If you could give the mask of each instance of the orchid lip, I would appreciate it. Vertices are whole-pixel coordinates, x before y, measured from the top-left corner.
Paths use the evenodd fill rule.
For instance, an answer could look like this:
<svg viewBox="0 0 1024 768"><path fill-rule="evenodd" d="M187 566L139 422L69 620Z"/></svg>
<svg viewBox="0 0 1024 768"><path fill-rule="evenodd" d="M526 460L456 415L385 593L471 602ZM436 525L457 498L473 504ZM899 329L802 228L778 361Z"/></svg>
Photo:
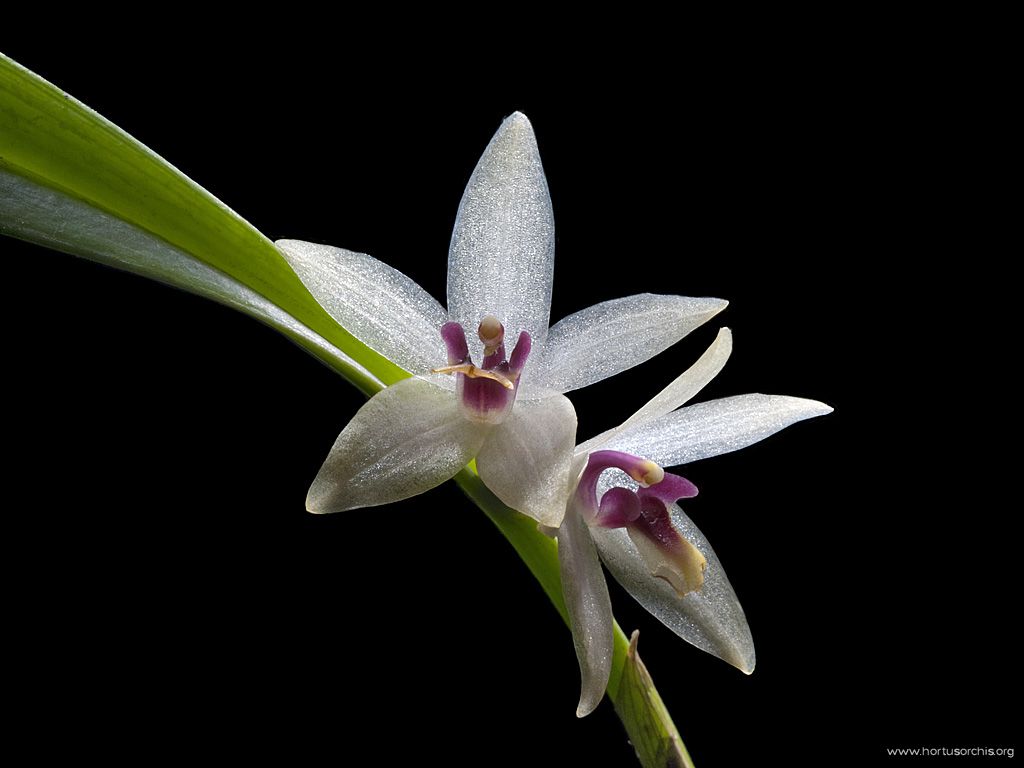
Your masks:
<svg viewBox="0 0 1024 768"><path fill-rule="evenodd" d="M664 470L656 463L641 457L619 451L603 450L590 454L587 466L579 480L577 493L585 508L592 510L598 510L596 490L598 478L606 469L620 469L637 482L646 487L661 482L665 476Z"/></svg>
<svg viewBox="0 0 1024 768"><path fill-rule="evenodd" d="M657 463L620 451L607 450L591 453L578 485L575 502L589 525L608 529L624 528L645 562L651 574L668 582L680 597L701 589L706 561L703 554L681 535L672 523L669 507L681 498L697 496L697 488L687 479L664 471ZM642 486L636 491L617 486L605 492L598 503L596 486L600 475L608 469L620 469Z"/></svg>
<svg viewBox="0 0 1024 768"><path fill-rule="evenodd" d="M474 364L467 344L465 330L461 324L451 321L441 327L441 335L447 349L448 365L430 369L434 372L457 376L457 392L464 416L472 421L489 424L500 424L511 411L516 396L519 380L533 344L529 332L521 332L510 359L506 360L504 325L494 316L486 315L479 324L477 334L484 346L484 356L481 367Z"/></svg>

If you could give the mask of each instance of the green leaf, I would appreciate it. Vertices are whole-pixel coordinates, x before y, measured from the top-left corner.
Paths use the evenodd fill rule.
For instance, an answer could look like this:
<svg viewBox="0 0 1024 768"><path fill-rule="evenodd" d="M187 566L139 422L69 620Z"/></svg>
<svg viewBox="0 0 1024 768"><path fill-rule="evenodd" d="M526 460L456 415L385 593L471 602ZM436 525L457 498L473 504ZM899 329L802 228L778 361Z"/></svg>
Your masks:
<svg viewBox="0 0 1024 768"><path fill-rule="evenodd" d="M265 298L233 278L193 258L156 237L81 201L0 168L0 232L60 250L68 251L117 268L121 268L208 298L248 314L285 334L332 367L368 395L380 390L382 383L362 365Z"/></svg>
<svg viewBox="0 0 1024 768"><path fill-rule="evenodd" d="M0 54L0 169L7 185L2 232L90 258L97 258L97 244L80 242L81 231L57 217L38 216L26 223L27 214L17 209L23 198L9 193L15 189L46 190L51 194L133 227L144 241L161 243L227 276L293 317L299 324L357 362L386 385L409 375L398 366L366 347L339 326L315 300L271 242L229 208L131 136L51 84ZM175 271L188 271L187 263L179 261L161 280L177 283ZM132 253L124 252L119 266L148 274L132 262Z"/></svg>

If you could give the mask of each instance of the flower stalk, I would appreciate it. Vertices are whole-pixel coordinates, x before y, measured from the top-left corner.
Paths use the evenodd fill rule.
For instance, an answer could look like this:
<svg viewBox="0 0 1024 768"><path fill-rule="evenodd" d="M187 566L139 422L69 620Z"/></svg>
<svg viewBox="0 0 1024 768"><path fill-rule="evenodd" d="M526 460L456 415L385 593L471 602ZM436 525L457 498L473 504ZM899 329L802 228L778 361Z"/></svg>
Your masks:
<svg viewBox="0 0 1024 768"><path fill-rule="evenodd" d="M693 768L693 764L675 725L637 651L638 630L628 639L617 622L613 623L613 658L607 693L644 768ZM471 500L483 511L510 543L544 590L568 627L569 619L563 595L555 540L539 533L534 521L502 504L484 484L472 468L468 467L455 476L455 481Z"/></svg>

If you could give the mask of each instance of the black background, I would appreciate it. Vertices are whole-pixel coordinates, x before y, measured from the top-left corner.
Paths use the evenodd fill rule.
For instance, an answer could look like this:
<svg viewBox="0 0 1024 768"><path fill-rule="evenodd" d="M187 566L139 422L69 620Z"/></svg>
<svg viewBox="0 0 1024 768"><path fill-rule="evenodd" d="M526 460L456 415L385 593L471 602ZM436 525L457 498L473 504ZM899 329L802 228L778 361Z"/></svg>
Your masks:
<svg viewBox="0 0 1024 768"><path fill-rule="evenodd" d="M997 366L982 339L993 301L977 287L986 269L959 251L955 269L940 267L955 227L928 202L954 160L942 161L945 74L867 46L667 49L635 40L579 58L540 40L492 47L459 41L369 41L355 26L333 39L180 38L141 43L7 44L5 52L82 100L164 156L268 235L325 242L372 254L406 272L443 301L448 239L463 186L500 119L518 108L534 123L551 190L558 236L553 320L601 300L643 291L726 297L729 310L652 362L574 395L583 437L618 423L701 354L721 324L735 332L734 358L700 399L757 391L823 399L837 410L742 452L686 467L702 494L686 508L714 545L746 610L758 649L758 668L750 678L681 642L613 585L615 611L624 629L641 629L640 650L698 766L750 765L773 756L794 765L887 764L885 746L1008 746L1017 735L998 693L1009 686L1020 644L1011 622L1010 504L997 500L998 451L963 430L980 419L1011 419L993 390L980 400L964 390ZM320 518L303 512L304 493L337 433L362 402L357 392L276 333L226 309L137 277L14 241L2 241L7 284L10 485L23 499L7 510L10 634L21 644L13 667L31 681L21 706L42 750L69 746L86 754L264 757L291 765L320 754L336 764L410 764L431 757L451 765L631 765L631 751L610 705L577 722L578 673L569 634L507 542L452 485L389 507Z"/></svg>

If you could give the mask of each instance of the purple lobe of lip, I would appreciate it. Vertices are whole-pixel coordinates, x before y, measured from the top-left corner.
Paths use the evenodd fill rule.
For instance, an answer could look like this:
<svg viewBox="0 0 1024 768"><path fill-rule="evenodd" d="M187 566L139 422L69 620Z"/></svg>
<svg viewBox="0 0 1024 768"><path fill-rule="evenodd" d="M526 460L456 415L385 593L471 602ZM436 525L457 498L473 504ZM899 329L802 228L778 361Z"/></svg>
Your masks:
<svg viewBox="0 0 1024 768"><path fill-rule="evenodd" d="M519 374L525 366L528 358L532 349L532 338L528 332L522 331L513 350L509 363L510 370L515 374Z"/></svg>
<svg viewBox="0 0 1024 768"><path fill-rule="evenodd" d="M627 489L619 487L615 487L608 490L601 499L599 508L594 519L594 524L609 528L621 528L633 523L642 513L639 497L633 492Z"/></svg>
<svg viewBox="0 0 1024 768"><path fill-rule="evenodd" d="M670 505L680 499L691 498L698 495L698 489L694 484L685 478L671 473L665 473L661 482L638 490L638 494L642 499L650 497L659 500L666 505Z"/></svg>
<svg viewBox="0 0 1024 768"><path fill-rule="evenodd" d="M449 365L456 365L464 363L468 360L469 356L468 346L465 334L461 325L456 322L446 322L441 329L441 335L447 350Z"/></svg>

